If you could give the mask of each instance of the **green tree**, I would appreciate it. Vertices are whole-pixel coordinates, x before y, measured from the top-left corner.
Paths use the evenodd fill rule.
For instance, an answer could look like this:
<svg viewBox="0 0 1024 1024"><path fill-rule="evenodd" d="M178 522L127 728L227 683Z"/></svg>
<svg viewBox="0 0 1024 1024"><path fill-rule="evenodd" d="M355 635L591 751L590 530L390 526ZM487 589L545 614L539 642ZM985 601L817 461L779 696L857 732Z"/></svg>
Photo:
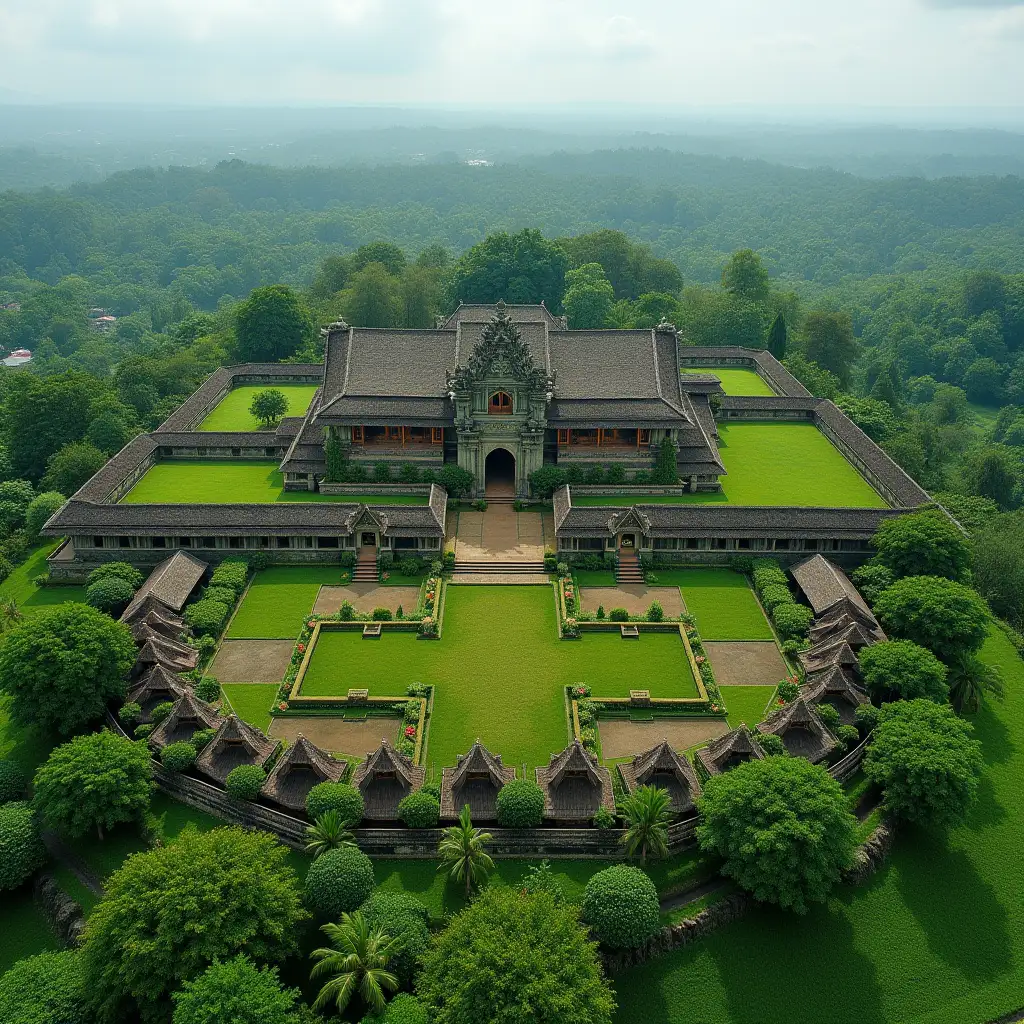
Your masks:
<svg viewBox="0 0 1024 1024"><path fill-rule="evenodd" d="M586 883L582 903L581 918L601 943L612 948L635 948L643 944L658 928L660 910L657 890L650 878L640 868L619 864L595 873Z"/></svg>
<svg viewBox="0 0 1024 1024"><path fill-rule="evenodd" d="M111 615L119 615L133 598L135 590L125 579L117 577L106 577L89 585L86 592L86 602L92 607Z"/></svg>
<svg viewBox="0 0 1024 1024"><path fill-rule="evenodd" d="M69 735L102 717L108 702L125 697L127 674L136 657L136 645L128 628L87 605L67 603L36 613L30 621L15 626L0 636L0 690L12 697L11 712L16 721Z"/></svg>
<svg viewBox="0 0 1024 1024"><path fill-rule="evenodd" d="M568 258L558 245L545 239L537 229L526 229L514 234L500 232L492 234L463 253L453 267L449 290L450 303L492 303L502 299L509 303L537 303L544 301L554 312L561 309Z"/></svg>
<svg viewBox="0 0 1024 1024"><path fill-rule="evenodd" d="M780 361L786 356L788 336L788 330L784 314L780 312L776 314L769 330L767 341L767 351Z"/></svg>
<svg viewBox="0 0 1024 1024"><path fill-rule="evenodd" d="M337 809L326 810L312 825L307 827L306 832L307 843L305 849L314 860L331 850L345 847L356 848L354 834L348 830L347 825Z"/></svg>
<svg viewBox="0 0 1024 1024"><path fill-rule="evenodd" d="M401 325L407 328L433 328L441 297L440 277L438 271L417 265L406 267L400 278L399 285L402 309Z"/></svg>
<svg viewBox="0 0 1024 1024"><path fill-rule="evenodd" d="M805 316L803 328L803 345L805 358L836 375L842 387L848 386L853 365L858 355L859 345L854 335L851 317L845 312L813 311Z"/></svg>
<svg viewBox="0 0 1024 1024"><path fill-rule="evenodd" d="M87 431L85 440L106 455L110 456L117 453L138 433L138 429L132 421L121 417L112 412L108 411L102 413L92 420Z"/></svg>
<svg viewBox="0 0 1024 1024"><path fill-rule="evenodd" d="M216 960L193 980L186 980L179 991L173 993L174 1008L172 1024L212 1024L216 1022L235 1024L301 1024L296 1005L299 995L297 989L282 989L276 968L256 966L247 956L241 954L227 960Z"/></svg>
<svg viewBox="0 0 1024 1024"><path fill-rule="evenodd" d="M1004 695L1004 687L1001 673L998 666L989 665L973 654L959 652L952 660L949 667L949 699L954 709L961 714L973 713L978 710L983 694L987 692L1001 699Z"/></svg>
<svg viewBox="0 0 1024 1024"><path fill-rule="evenodd" d="M696 832L702 849L724 858L723 873L761 901L773 903L803 913L811 901L823 901L852 861L856 838L856 819L850 814L843 789L824 768L797 757L772 757L742 764L707 781L698 805L701 819Z"/></svg>
<svg viewBox="0 0 1024 1024"><path fill-rule="evenodd" d="M872 538L871 543L878 553L878 561L892 570L896 577L917 576L942 576L954 580L962 580L970 569L971 553L969 541L960 528L941 511L933 509L885 520Z"/></svg>
<svg viewBox="0 0 1024 1024"><path fill-rule="evenodd" d="M542 822L545 804L544 792L534 780L522 778L509 781L499 791L496 800L496 813L498 822L503 828L538 828Z"/></svg>
<svg viewBox="0 0 1024 1024"><path fill-rule="evenodd" d="M874 609L886 631L895 636L914 641L948 663L961 652L972 653L979 649L985 638L989 621L988 610L976 593L968 587L942 577L918 576L899 580L879 597Z"/></svg>
<svg viewBox="0 0 1024 1024"><path fill-rule="evenodd" d="M255 362L277 362L292 356L307 340L312 332L312 323L305 307L298 295L285 285L278 284L255 289L238 308L235 315L235 330L240 358Z"/></svg>
<svg viewBox="0 0 1024 1024"><path fill-rule="evenodd" d="M486 851L486 844L492 840L492 835L472 826L469 804L461 810L458 825L445 829L438 847L440 858L439 871L447 871L452 879L465 883L465 889L467 900L474 884L480 885L494 867L493 861Z"/></svg>
<svg viewBox="0 0 1024 1024"><path fill-rule="evenodd" d="M1024 513L1018 512L997 517L974 535L972 547L973 584L997 615L1008 620L1017 627L1024 625Z"/></svg>
<svg viewBox="0 0 1024 1024"><path fill-rule="evenodd" d="M339 292L344 288L353 268L350 259L343 255L333 255L325 258L321 263L310 289L310 295L313 299L320 300L327 299Z"/></svg>
<svg viewBox="0 0 1024 1024"><path fill-rule="evenodd" d="M640 864L645 863L648 852L658 859L668 855L668 825L673 817L667 791L657 786L640 786L622 802L620 810L626 824L626 831L622 839L628 856L635 856L638 848L640 852Z"/></svg>
<svg viewBox="0 0 1024 1024"><path fill-rule="evenodd" d="M360 327L396 327L401 324L403 305L399 281L391 275L382 263L372 263L353 274L343 295L344 308L349 322Z"/></svg>
<svg viewBox="0 0 1024 1024"><path fill-rule="evenodd" d="M37 538L43 526L64 504L67 500L63 494L53 491L46 491L33 498L25 510L25 529L30 538Z"/></svg>
<svg viewBox="0 0 1024 1024"><path fill-rule="evenodd" d="M835 374L804 357L803 353L791 351L784 363L786 367L815 397L835 400L838 396L841 385L839 377Z"/></svg>
<svg viewBox="0 0 1024 1024"><path fill-rule="evenodd" d="M884 790L884 807L891 813L921 825L933 827L955 824L963 820L976 799L983 762L980 744L972 737L973 727L957 717L950 705L940 705L924 699L886 704L881 710L863 764L865 775Z"/></svg>
<svg viewBox="0 0 1024 1024"><path fill-rule="evenodd" d="M742 249L733 254L723 269L721 280L722 286L735 297L753 303L765 302L768 298L770 293L770 284L768 272L761 263L760 255L750 249Z"/></svg>
<svg viewBox="0 0 1024 1024"><path fill-rule="evenodd" d="M288 410L288 401L284 393L280 389L273 388L259 391L254 394L249 409L250 414L263 426L268 428L277 423L285 416Z"/></svg>
<svg viewBox="0 0 1024 1024"><path fill-rule="evenodd" d="M670 438L664 438L659 445L654 469L651 478L654 483L663 484L676 484L679 479L677 460L677 446Z"/></svg>
<svg viewBox="0 0 1024 1024"><path fill-rule="evenodd" d="M305 888L307 900L323 917L332 918L355 910L370 896L375 884L373 865L368 856L353 845L344 845L322 853L311 865L306 873Z"/></svg>
<svg viewBox="0 0 1024 1024"><path fill-rule="evenodd" d="M89 1004L101 1021L122 1020L126 1006L134 1007L144 1021L167 1019L171 993L198 976L215 960L244 952L256 962L275 961L297 951L298 927L307 916L302 908L297 879L288 862L288 851L266 832L220 827L204 833L188 827L170 844L132 856L106 880L105 894L88 919L83 947Z"/></svg>
<svg viewBox="0 0 1024 1024"><path fill-rule="evenodd" d="M1005 280L1000 274L990 271L974 271L964 278L964 305L968 317L978 317L989 311L1003 312L1007 297Z"/></svg>
<svg viewBox="0 0 1024 1024"><path fill-rule="evenodd" d="M401 891L379 888L358 908L372 929L379 927L395 940L388 966L398 978L401 985L410 986L419 967L419 959L429 946L430 934L428 929L429 913L423 903L411 894Z"/></svg>
<svg viewBox="0 0 1024 1024"><path fill-rule="evenodd" d="M18 961L0 976L0 1019L7 1024L86 1024L88 1019L84 1004L84 982L81 957L77 950L65 950L58 952L45 952Z"/></svg>
<svg viewBox="0 0 1024 1024"><path fill-rule="evenodd" d="M86 442L75 442L64 446L50 457L42 483L47 490L72 495L107 463L107 458L101 450Z"/></svg>
<svg viewBox="0 0 1024 1024"><path fill-rule="evenodd" d="M376 241L359 247L353 255L351 261L353 270L357 272L372 264L382 265L390 275L398 276L406 269L407 261L405 253L399 246L387 241Z"/></svg>
<svg viewBox="0 0 1024 1024"><path fill-rule="evenodd" d="M964 463L964 481L970 492L994 500L1003 510L1015 507L1018 487L1022 477L1022 465L1020 456L1016 450L1006 445L985 445L969 452Z"/></svg>
<svg viewBox="0 0 1024 1024"><path fill-rule="evenodd" d="M486 888L469 907L454 917L425 955L416 990L429 1007L431 1024L479 1024L485 1020L494 1024L610 1024L615 1007L614 996L601 971L595 944L587 940L574 906L557 904L549 893L525 895L512 888L495 886Z"/></svg>
<svg viewBox="0 0 1024 1024"><path fill-rule="evenodd" d="M564 308L571 329L598 329L607 325L614 298L614 291L600 264L589 263L567 272L565 277L566 289L564 299Z"/></svg>
<svg viewBox="0 0 1024 1024"><path fill-rule="evenodd" d="M372 1011L381 1012L386 1002L385 991L394 991L398 986L398 979L387 967L397 940L386 935L380 927L372 928L359 911L341 914L340 924L327 923L321 929L331 943L331 947L315 949L310 955L316 962L311 972L311 981L329 978L321 987L312 1007L318 1012L332 1005L339 1014L344 1012L354 994L358 992L364 1004Z"/></svg>
<svg viewBox="0 0 1024 1024"><path fill-rule="evenodd" d="M152 772L149 752L144 742L131 742L107 730L77 737L53 750L44 764L37 770L34 781L33 804L46 826L74 839L95 830L102 841L105 831L122 822L141 819L149 807L152 787Z"/></svg>
<svg viewBox="0 0 1024 1024"><path fill-rule="evenodd" d="M868 690L877 703L899 699L925 698L944 704L949 696L946 666L929 650L909 640L888 640L862 648L858 656L862 675Z"/></svg>
<svg viewBox="0 0 1024 1024"><path fill-rule="evenodd" d="M655 257L647 245L633 241L622 230L602 229L574 237L557 239L557 243L569 257L571 266L575 268L592 263L599 264L613 287L616 300L633 299L651 291L677 295L682 289L683 279L678 267L669 260Z"/></svg>
<svg viewBox="0 0 1024 1024"><path fill-rule="evenodd" d="M12 801L0 806L0 893L19 888L46 862L46 851L40 835L36 816L29 804L19 801Z"/></svg>

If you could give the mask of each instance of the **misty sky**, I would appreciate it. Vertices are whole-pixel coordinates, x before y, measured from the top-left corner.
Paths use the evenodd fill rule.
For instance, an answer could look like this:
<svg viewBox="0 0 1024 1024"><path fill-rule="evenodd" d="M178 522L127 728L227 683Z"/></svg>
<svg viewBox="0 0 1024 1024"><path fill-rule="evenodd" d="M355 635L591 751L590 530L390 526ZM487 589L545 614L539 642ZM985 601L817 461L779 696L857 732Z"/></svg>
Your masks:
<svg viewBox="0 0 1024 1024"><path fill-rule="evenodd" d="M712 106L1019 107L1024 96L1024 0L565 0L198 0L0 0L0 89L44 100L215 103L379 103L508 106L581 103L705 107Z"/></svg>

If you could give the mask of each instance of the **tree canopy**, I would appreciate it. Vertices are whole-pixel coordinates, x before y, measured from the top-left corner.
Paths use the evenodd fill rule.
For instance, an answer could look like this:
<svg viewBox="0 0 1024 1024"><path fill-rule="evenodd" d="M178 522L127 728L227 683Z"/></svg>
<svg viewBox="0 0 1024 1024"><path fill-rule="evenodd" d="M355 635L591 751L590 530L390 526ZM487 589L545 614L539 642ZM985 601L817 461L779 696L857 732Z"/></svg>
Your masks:
<svg viewBox="0 0 1024 1024"><path fill-rule="evenodd" d="M248 299L237 309L235 326L239 353L244 360L256 362L278 361L295 354L312 334L312 322L300 297L286 285L270 285L253 290Z"/></svg>
<svg viewBox="0 0 1024 1024"><path fill-rule="evenodd" d="M258 966L243 953L228 960L216 960L193 980L186 980L178 991L173 993L174 1008L172 1024L211 1024L222 1021L232 1024L301 1024L296 1005L299 994L296 989L286 989L281 986L276 968Z"/></svg>
<svg viewBox="0 0 1024 1024"><path fill-rule="evenodd" d="M953 580L963 580L971 565L971 551L968 538L942 511L930 510L885 520L873 537L871 543L878 553L878 561L887 566L896 577L915 576L943 576Z"/></svg>
<svg viewBox="0 0 1024 1024"><path fill-rule="evenodd" d="M867 689L877 702L899 699L909 700L921 697L941 703L947 702L949 694L946 666L929 650L910 640L888 640L864 647L858 655L862 675Z"/></svg>

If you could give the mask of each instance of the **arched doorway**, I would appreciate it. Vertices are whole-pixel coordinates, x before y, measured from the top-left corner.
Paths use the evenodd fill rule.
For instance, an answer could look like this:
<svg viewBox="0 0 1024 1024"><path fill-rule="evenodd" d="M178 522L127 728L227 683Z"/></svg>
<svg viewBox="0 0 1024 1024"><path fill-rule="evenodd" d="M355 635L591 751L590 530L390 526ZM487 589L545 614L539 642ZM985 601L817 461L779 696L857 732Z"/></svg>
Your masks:
<svg viewBox="0 0 1024 1024"><path fill-rule="evenodd" d="M489 497L510 497L515 495L516 469L515 457L505 448L496 448L487 455L485 462L485 494Z"/></svg>

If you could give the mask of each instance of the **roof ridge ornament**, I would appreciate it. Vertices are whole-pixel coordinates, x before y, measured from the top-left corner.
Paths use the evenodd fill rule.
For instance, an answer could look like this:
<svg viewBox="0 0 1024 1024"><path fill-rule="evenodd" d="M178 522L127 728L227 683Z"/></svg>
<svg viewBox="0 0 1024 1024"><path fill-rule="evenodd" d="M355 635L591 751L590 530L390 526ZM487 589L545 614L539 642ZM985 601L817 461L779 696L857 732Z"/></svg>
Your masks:
<svg viewBox="0 0 1024 1024"><path fill-rule="evenodd" d="M332 332L341 331L349 331L349 324L342 318L336 321L333 321L321 327L320 332L320 337L327 338Z"/></svg>
<svg viewBox="0 0 1024 1024"><path fill-rule="evenodd" d="M509 313L502 299L495 304L495 313L483 328L480 340L474 348L465 364L457 366L454 372L448 373L446 380L449 391L465 390L490 375L509 376L539 390L552 387L552 383L543 368L537 366L527 343L523 340L521 332Z"/></svg>
<svg viewBox="0 0 1024 1024"><path fill-rule="evenodd" d="M665 334L678 335L679 331L676 325L667 320L667 317L663 316L655 328L655 332Z"/></svg>

